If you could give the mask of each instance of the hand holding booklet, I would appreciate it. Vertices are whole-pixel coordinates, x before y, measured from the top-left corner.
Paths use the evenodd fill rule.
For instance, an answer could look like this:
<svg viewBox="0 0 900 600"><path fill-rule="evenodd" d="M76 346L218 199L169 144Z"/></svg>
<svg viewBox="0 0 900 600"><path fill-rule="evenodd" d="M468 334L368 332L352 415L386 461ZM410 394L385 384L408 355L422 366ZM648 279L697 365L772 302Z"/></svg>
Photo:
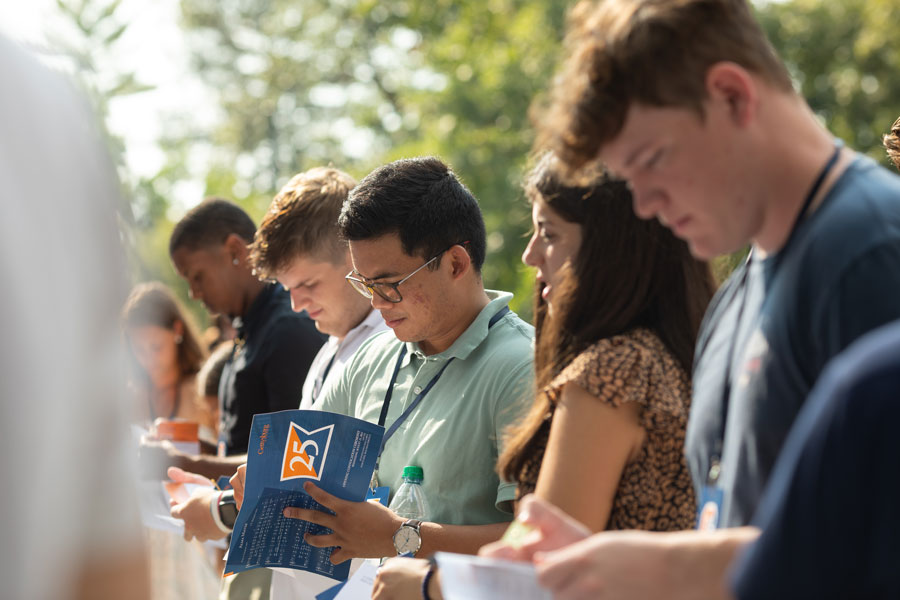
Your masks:
<svg viewBox="0 0 900 600"><path fill-rule="evenodd" d="M333 548L314 548L304 541L304 534L317 535L331 533L328 529L308 522L284 517L283 510L288 506L328 511L303 491L303 483L310 481L329 493L348 501L364 501L374 468L384 429L378 425L339 414L313 410L290 410L254 416L251 429L243 505L236 521L225 567L226 574L262 567L277 567L304 570L341 581L347 579L351 561L334 566L329 559Z"/></svg>
<svg viewBox="0 0 900 600"><path fill-rule="evenodd" d="M518 600L551 600L552 596L549 591L539 586L533 563L518 562L460 554L437 552L435 557L441 576L441 591L445 600L493 600L497 598L514 598Z"/></svg>

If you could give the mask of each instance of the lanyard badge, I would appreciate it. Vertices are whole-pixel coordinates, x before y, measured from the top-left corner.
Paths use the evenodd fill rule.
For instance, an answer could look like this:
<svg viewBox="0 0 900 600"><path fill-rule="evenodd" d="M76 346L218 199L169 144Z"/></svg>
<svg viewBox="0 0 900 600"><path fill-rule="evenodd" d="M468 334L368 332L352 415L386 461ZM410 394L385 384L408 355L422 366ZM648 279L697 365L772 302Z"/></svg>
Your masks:
<svg viewBox="0 0 900 600"><path fill-rule="evenodd" d="M724 490L717 485L720 474L720 466L718 458L714 458L711 464L706 484L703 488L698 503L698 510L696 527L698 531L712 531L718 528L724 497Z"/></svg>
<svg viewBox="0 0 900 600"><path fill-rule="evenodd" d="M387 507L390 494L390 487L386 486L376 486L367 490L366 499L368 501L372 501L380 503L386 507Z"/></svg>

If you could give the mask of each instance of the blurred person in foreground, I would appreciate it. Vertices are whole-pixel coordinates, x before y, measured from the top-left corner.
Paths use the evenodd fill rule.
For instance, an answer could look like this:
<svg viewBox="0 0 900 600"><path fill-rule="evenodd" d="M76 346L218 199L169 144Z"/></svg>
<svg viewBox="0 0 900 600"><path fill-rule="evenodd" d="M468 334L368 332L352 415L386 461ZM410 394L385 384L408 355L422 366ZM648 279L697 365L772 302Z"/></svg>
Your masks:
<svg viewBox="0 0 900 600"><path fill-rule="evenodd" d="M725 574L736 553L760 533L751 522L789 430L826 363L860 336L900 316L900 178L844 147L822 125L794 89L788 73L743 0L612 0L598 4L583 2L574 9L568 59L543 118L539 145L551 145L571 171L598 160L630 182L638 216L660 219L702 259L729 253L751 244L750 255L715 296L702 325L694 362L693 397L686 441L687 458L701 506L700 524L713 531L672 533L614 532L585 537L586 529L566 528L539 499L528 504L524 517L549 536L524 548L526 558L537 552L539 581L562 597L727 597L731 591Z"/></svg>
<svg viewBox="0 0 900 600"><path fill-rule="evenodd" d="M0 320L5 342L0 353L0 433L6 449L0 467L3 489L0 493L0 576L3 597L33 600L148 599L149 585L132 481L136 466L129 444L120 338L116 317L127 291L116 215L121 206L120 188L101 134L86 103L65 78L48 70L27 52L0 36L0 70L5 86L0 98L0 186L4 195L0 225L0 272L4 284Z"/></svg>
<svg viewBox="0 0 900 600"><path fill-rule="evenodd" d="M893 476L900 451L900 438L895 434L900 412L900 320L864 336L829 364L798 417L775 467L754 521L763 532L738 562L732 578L738 598L770 598L778 595L794 598L900 598L900 517L896 508L900 492L900 478ZM900 170L900 118L882 141L889 155Z"/></svg>

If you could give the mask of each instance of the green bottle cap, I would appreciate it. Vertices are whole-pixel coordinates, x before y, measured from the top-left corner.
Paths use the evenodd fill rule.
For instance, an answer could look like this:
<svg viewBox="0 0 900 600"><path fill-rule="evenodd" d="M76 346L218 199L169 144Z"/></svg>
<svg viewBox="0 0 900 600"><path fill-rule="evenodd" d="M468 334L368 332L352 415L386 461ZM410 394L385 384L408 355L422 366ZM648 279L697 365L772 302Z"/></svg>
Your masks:
<svg viewBox="0 0 900 600"><path fill-rule="evenodd" d="M419 466L412 465L404 467L402 477L420 481L424 479L423 474L423 469Z"/></svg>

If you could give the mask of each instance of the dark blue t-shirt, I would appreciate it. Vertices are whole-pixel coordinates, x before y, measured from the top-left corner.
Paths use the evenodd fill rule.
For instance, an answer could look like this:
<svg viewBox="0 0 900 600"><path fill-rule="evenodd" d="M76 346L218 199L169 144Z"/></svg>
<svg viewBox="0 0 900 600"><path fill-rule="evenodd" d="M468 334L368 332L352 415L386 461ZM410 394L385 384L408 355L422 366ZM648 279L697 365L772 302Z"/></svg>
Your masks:
<svg viewBox="0 0 900 600"><path fill-rule="evenodd" d="M763 530L762 535L738 561L733 583L739 599L806 598L900 598L900 436L896 430L900 419L900 321L864 337L829 365L808 399L786 441L753 523Z"/></svg>
<svg viewBox="0 0 900 600"><path fill-rule="evenodd" d="M789 247L784 252L752 262L743 285L745 266L738 269L715 297L701 327L695 356L692 405L686 438L686 454L697 491L705 484L711 461L723 436L723 394L726 368L731 372L731 385L721 455L720 485L725 494L719 526L741 526L750 522L786 436L807 395L827 362L861 335L900 317L900 178L859 155L827 193L818 209L800 224ZM735 343L731 364L727 364L731 343ZM737 317L743 302L744 308L740 324Z"/></svg>
<svg viewBox="0 0 900 600"><path fill-rule="evenodd" d="M253 414L299 408L303 383L309 367L326 338L317 331L313 322L306 314L293 312L288 294L280 285L270 284L256 298L240 321L236 320L238 336L233 354L223 370L219 388L220 418L219 442L225 444L225 455L246 454Z"/></svg>

